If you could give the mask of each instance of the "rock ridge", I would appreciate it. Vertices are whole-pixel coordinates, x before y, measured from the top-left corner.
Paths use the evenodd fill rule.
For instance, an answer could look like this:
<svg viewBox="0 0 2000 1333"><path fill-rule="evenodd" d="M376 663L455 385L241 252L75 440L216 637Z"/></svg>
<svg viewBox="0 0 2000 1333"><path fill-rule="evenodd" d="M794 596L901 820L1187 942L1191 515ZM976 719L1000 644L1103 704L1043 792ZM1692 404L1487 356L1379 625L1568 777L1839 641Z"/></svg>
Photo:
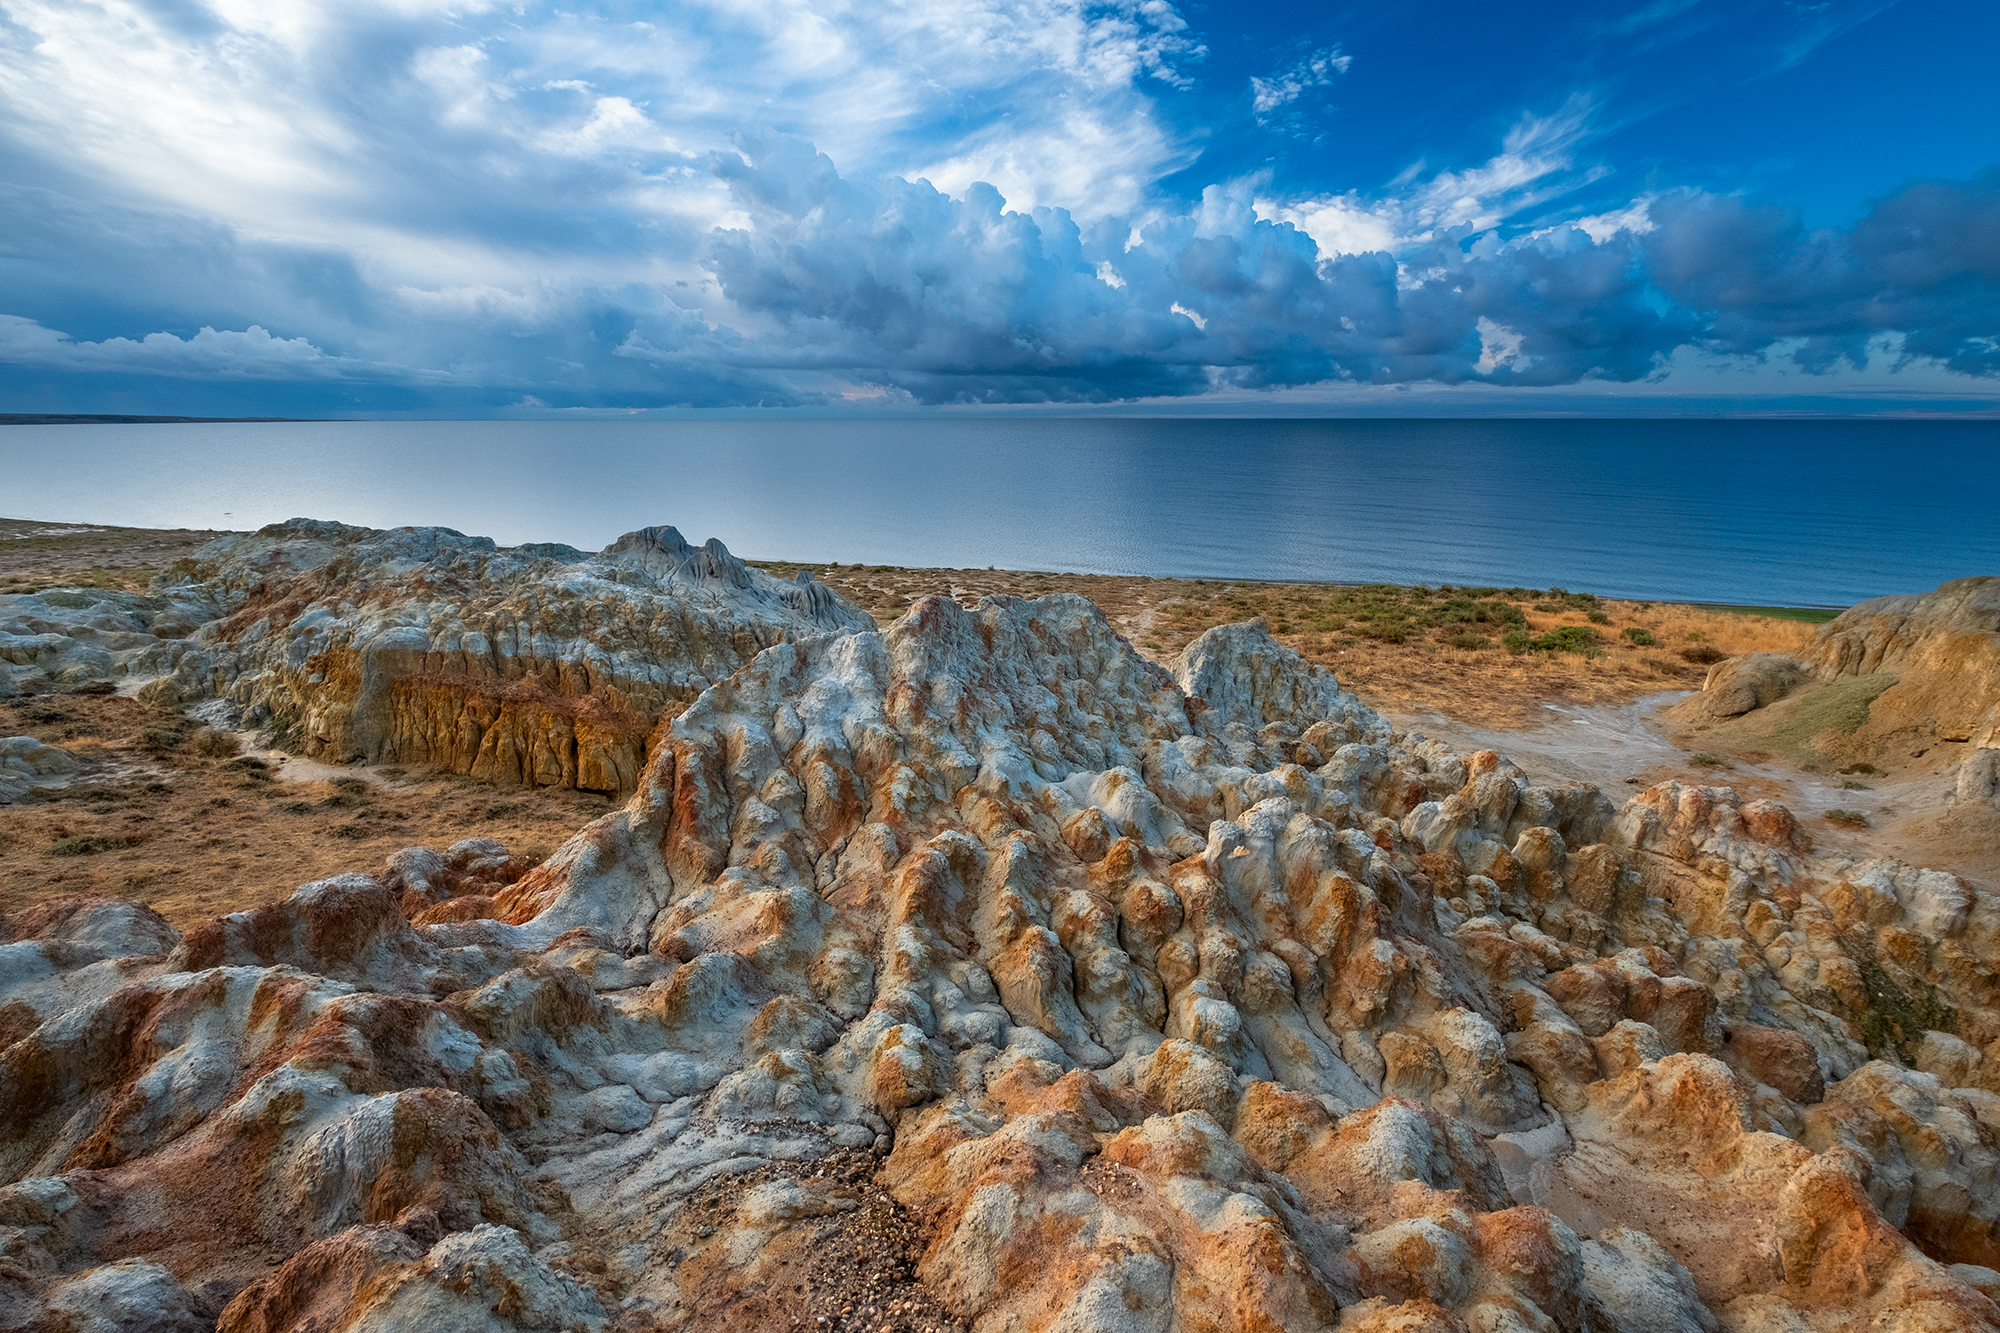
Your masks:
<svg viewBox="0 0 2000 1333"><path fill-rule="evenodd" d="M361 761L432 767L494 781L630 793L659 723L775 642L873 627L873 619L807 574L785 581L743 564L718 539L694 548L671 526L631 532L596 556L548 542L508 548L445 528L365 529L323 520L297 519L206 544L158 578L151 596L69 589L0 599L0 691L153 678L142 693L149 700L192 707L212 724L266 730L286 749L334 764Z"/></svg>

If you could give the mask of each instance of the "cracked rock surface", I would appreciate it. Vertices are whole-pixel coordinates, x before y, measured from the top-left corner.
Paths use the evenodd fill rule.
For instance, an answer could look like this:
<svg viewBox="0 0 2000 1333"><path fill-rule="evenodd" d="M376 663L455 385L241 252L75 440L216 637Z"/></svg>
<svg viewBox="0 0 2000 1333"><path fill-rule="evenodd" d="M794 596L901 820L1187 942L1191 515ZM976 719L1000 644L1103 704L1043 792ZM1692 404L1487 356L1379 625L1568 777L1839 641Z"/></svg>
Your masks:
<svg viewBox="0 0 2000 1333"><path fill-rule="evenodd" d="M1254 624L1210 630L1166 672L1140 658L1082 598L923 600L887 632L841 627L744 644L647 748L629 800L522 875L498 847L410 852L182 935L134 904L67 900L6 923L0 985L0 1328L978 1330L1698 1331L1972 1330L2000 1322L2000 1026L1995 899L1963 878L1894 862L1818 858L1785 808L1722 788L1662 783L1616 806L1593 786L1536 787L1495 751L1462 754L1389 725ZM637 577L686 577L673 542L639 534L624 551ZM746 592L713 547L694 576Z"/></svg>

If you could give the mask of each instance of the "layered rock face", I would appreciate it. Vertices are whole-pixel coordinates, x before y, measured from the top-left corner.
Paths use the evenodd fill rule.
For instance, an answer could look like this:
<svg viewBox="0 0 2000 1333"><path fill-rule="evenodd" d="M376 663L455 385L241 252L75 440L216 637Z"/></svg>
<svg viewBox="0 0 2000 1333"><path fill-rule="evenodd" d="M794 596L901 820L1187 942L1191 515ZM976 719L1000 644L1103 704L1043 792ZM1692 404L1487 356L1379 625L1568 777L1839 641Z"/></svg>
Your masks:
<svg viewBox="0 0 2000 1333"><path fill-rule="evenodd" d="M1952 1330L2000 1326L2000 1016L1993 899L1957 878L1896 863L1815 860L1784 808L1713 787L1655 786L1616 810L1594 787L1537 787L1491 750L1464 756L1389 726L1254 625L1212 630L1167 673L1141 659L1082 599L922 601L893 628L771 645L672 720L629 801L522 876L495 846L417 850L180 936L130 904L59 902L14 925L0 970L0 1328L444 1329L1513 1330Z"/></svg>
<svg viewBox="0 0 2000 1333"><path fill-rule="evenodd" d="M691 548L673 528L650 528L625 536L597 556L549 543L507 549L439 527L378 531L313 520L295 520L204 546L159 581L154 597L65 591L0 601L0 654L14 664L10 688L157 675L143 697L173 704L208 704L201 714L220 723L267 729L288 749L336 764L359 760L431 766L502 782L630 792L646 762L655 725L772 644L800 637L873 628L873 619L804 573L790 583L746 566L717 541Z"/></svg>
<svg viewBox="0 0 2000 1333"><path fill-rule="evenodd" d="M1931 722L1936 739L1990 747L2000 746L2000 576L1953 580L1924 595L1882 597L1858 604L1821 628L1801 658L1809 670L1824 679L1884 672L1896 674L1899 683L1882 701L1889 710Z"/></svg>
<svg viewBox="0 0 2000 1333"><path fill-rule="evenodd" d="M2000 578L1955 578L1930 593L1879 597L1851 606L1818 628L1809 647L1795 657L1761 651L1715 664L1698 695L1677 709L1687 721L1727 721L1845 679L1874 679L1877 688L1861 700L1865 718L1841 736L1837 746L1853 758L1899 761L1938 743L1962 743L1974 751L2000 748Z"/></svg>

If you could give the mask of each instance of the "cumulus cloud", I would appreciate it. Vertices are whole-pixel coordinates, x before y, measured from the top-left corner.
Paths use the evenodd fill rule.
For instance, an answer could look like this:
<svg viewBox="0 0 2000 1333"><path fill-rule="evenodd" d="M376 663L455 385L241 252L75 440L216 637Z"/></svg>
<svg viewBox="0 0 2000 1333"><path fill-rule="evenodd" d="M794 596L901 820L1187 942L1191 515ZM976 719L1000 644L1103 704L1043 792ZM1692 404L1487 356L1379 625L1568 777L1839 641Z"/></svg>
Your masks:
<svg viewBox="0 0 2000 1333"><path fill-rule="evenodd" d="M1115 217L1085 227L1060 210L1009 211L989 187L955 199L920 183L850 180L804 144L749 140L713 161L750 225L717 233L703 259L733 309L764 327L747 344L766 365L821 370L897 385L925 401L1082 400L1331 381L1562 385L1586 379L1633 381L1657 373L1680 347L1751 357L1780 352L1808 370L1866 361L1868 337L1895 328L1908 358L1931 358L1970 374L1992 373L2000 179L1912 186L1848 232L1806 231L1791 214L1697 193L1656 197L1644 207L1508 237L1427 209L1434 185L1415 190L1402 216L1424 219L1425 229L1363 253L1323 247L1293 224L1229 206L1226 190L1211 190L1200 208L1133 229ZM1484 175L1532 195L1536 170Z"/></svg>
<svg viewBox="0 0 2000 1333"><path fill-rule="evenodd" d="M1190 199L1204 131L1169 111L1203 67L1203 46L1167 0L889 0L873 5L695 3L657 11L509 8L415 0L189 8L150 0L10 0L0 35L0 148L23 164L0 189L9 268L0 362L37 371L475 390L494 404L685 406L1108 401L1322 385L1642 383L1695 356L1821 373L1886 357L1976 377L2000 376L2000 175L1909 185L1846 229L1808 229L1793 212L1693 190L1611 195L1592 153L1601 111L1588 95L1516 119L1483 161L1410 171L1375 188L1287 191L1265 176L1219 179ZM1232 79L1235 112L1279 127L1349 68L1341 48L1323 45L1250 82L1250 111Z"/></svg>
<svg viewBox="0 0 2000 1333"><path fill-rule="evenodd" d="M153 374L202 379L281 380L358 379L445 379L439 375L329 355L303 338L278 338L256 324L238 332L204 327L189 339L158 331L136 340L119 336L95 342L73 340L68 335L14 315L0 314L0 363L72 372Z"/></svg>

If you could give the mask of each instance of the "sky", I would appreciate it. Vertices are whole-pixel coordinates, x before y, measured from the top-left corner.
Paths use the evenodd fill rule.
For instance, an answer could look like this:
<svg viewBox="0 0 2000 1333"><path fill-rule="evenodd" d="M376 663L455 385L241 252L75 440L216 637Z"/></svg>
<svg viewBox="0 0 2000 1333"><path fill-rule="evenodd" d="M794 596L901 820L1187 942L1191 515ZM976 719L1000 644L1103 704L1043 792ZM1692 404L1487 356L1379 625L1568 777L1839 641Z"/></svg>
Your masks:
<svg viewBox="0 0 2000 1333"><path fill-rule="evenodd" d="M588 413L1222 412L1247 414L2000 413L2000 123L1991 92L2000 6L1938 0L1677 0L1500 6L1424 1L1300 5L1210 0L788 0L551 4L440 0L0 0L0 411L325 416L566 416Z"/></svg>

